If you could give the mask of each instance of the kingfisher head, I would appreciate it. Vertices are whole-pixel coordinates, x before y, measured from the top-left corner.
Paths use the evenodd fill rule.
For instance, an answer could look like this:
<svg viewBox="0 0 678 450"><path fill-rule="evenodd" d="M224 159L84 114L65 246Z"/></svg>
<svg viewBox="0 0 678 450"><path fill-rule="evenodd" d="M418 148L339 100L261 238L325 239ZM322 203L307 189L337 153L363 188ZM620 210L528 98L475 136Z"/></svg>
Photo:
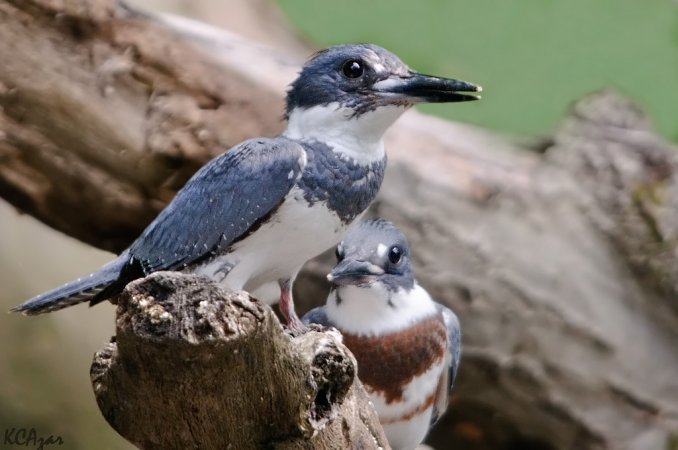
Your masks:
<svg viewBox="0 0 678 450"><path fill-rule="evenodd" d="M356 335L375 335L402 330L422 319L436 313L436 306L429 295L414 279L409 243L403 233L390 222L383 219L370 219L361 222L351 229L336 249L337 263L327 278L333 284L325 308L330 321L341 329Z"/></svg>
<svg viewBox="0 0 678 450"><path fill-rule="evenodd" d="M472 94L482 91L479 86L462 81L426 75L413 71L396 56L383 48L370 44L337 45L317 53L304 65L299 76L292 84L287 95L288 137L314 139L347 148L347 153L374 150L370 146L380 143L384 133L406 109L415 104L424 102L435 103L477 100L479 96Z"/></svg>
<svg viewBox="0 0 678 450"><path fill-rule="evenodd" d="M361 222L354 227L336 247L337 264L327 277L330 282L336 286L355 286L361 288L375 288L386 291L395 292L402 289L411 290L415 284L412 269L410 255L410 247L404 234L390 222L384 219L369 219Z"/></svg>

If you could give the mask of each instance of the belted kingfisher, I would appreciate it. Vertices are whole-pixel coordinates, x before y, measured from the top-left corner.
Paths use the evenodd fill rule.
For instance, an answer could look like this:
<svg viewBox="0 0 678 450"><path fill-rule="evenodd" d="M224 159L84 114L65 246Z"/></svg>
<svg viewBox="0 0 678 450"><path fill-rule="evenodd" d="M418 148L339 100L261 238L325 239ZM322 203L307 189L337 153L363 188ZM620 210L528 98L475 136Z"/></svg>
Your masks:
<svg viewBox="0 0 678 450"><path fill-rule="evenodd" d="M295 313L291 290L294 280L303 263L337 243L347 228L360 216L375 197L383 179L386 160L382 135L408 107L420 102L454 102L478 99L468 92L480 92L480 87L469 83L424 75L412 71L393 54L375 45L357 44L336 46L316 53L305 65L287 93L287 129L278 137L247 140L212 160L199 170L177 194L173 200L126 250L95 273L38 296L14 308L27 315L53 311L85 301L93 305L120 293L129 282L159 270L177 270L207 276L231 289L245 289L270 304L280 299L281 311L291 326L299 327L301 323Z"/></svg>
<svg viewBox="0 0 678 450"><path fill-rule="evenodd" d="M336 248L337 264L327 278L333 285L325 305L309 311L303 318L304 323L316 323L337 328L342 334L344 343L355 356L358 364L358 375L374 404L389 443L394 450L411 450L423 441L429 429L445 411L459 364L461 347L461 334L458 319L451 310L435 302L413 277L408 240L392 223L382 219L370 219L362 222L348 232L344 239Z"/></svg>

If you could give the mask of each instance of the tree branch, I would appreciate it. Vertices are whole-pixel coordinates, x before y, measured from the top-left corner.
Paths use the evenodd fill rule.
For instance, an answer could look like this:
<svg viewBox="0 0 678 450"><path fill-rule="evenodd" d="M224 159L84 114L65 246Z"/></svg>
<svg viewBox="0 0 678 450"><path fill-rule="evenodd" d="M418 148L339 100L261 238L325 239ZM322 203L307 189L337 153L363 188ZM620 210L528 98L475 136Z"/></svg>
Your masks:
<svg viewBox="0 0 678 450"><path fill-rule="evenodd" d="M0 88L0 196L53 227L96 246L120 252L139 234L199 166L215 155L252 136L276 134L282 127L282 86L275 92L247 78L240 68L208 56L209 46L203 51L159 20L138 13L114 1L95 0L84 2L0 1ZM249 64L264 70L272 69L252 61L270 59L270 54L252 44L232 53L250 56ZM233 36L229 45L238 45L239 40Z"/></svg>
<svg viewBox="0 0 678 450"><path fill-rule="evenodd" d="M271 448L289 449L384 448L387 444L373 408L355 374L355 360L343 345L338 333L312 331L296 337L286 334L269 307L252 301L245 292L224 291L206 279L170 272L159 272L129 285L119 299L115 340L97 353L92 364L91 375L98 404L108 423L128 440L143 449L248 449Z"/></svg>

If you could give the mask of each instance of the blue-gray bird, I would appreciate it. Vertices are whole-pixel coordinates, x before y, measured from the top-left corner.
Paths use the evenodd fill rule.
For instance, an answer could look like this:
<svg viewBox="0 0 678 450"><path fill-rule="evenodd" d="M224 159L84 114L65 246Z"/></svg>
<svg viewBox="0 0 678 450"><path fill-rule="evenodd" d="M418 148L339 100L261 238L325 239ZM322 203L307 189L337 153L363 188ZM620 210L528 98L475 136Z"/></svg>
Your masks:
<svg viewBox="0 0 678 450"><path fill-rule="evenodd" d="M128 282L161 270L177 270L207 276L231 289L244 289L268 303L280 302L281 311L291 326L299 326L300 322L294 311L291 290L294 280L303 263L337 243L347 228L359 218L376 195L382 182L386 160L382 138L386 130L409 107L418 102L457 102L477 99L478 86L465 82L423 75L412 71L393 54L375 45L357 44L336 46L317 53L306 63L287 93L287 129L278 137L247 140L210 161L193 176L164 210L122 254L96 272L29 300L13 309L26 314L49 312L86 301L92 305L119 294Z"/></svg>
<svg viewBox="0 0 678 450"><path fill-rule="evenodd" d="M358 375L374 404L389 443L394 450L412 450L423 441L429 429L445 411L459 364L461 347L461 334L458 319L451 310L435 302L415 280L411 266L410 249L407 239L392 223L382 219L365 220L348 232L336 249L337 263L327 278L333 285L325 306L313 309L302 318L305 323L316 323L337 328L342 334L344 344L353 352L358 364Z"/></svg>

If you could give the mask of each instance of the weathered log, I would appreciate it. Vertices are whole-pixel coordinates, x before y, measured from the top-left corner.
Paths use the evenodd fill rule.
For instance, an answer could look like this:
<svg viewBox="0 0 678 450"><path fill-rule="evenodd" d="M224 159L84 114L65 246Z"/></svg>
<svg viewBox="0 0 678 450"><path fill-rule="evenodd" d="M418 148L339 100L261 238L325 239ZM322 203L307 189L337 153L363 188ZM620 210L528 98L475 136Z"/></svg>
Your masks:
<svg viewBox="0 0 678 450"><path fill-rule="evenodd" d="M234 45L234 56L249 56L249 63L231 65L208 54L222 55L211 48L201 52L190 42L157 19L135 12L113 0L93 0L82 2L4 0L0 2L0 148L0 195L11 203L57 229L99 247L115 251L121 251L157 213L200 165L233 145L253 136L275 134L281 129L282 85L275 90L249 75L255 68L268 77L278 76L278 64L265 65L272 53L251 44L240 46L236 37L224 45Z"/></svg>
<svg viewBox="0 0 678 450"><path fill-rule="evenodd" d="M355 359L342 344L339 333L313 331L294 337L285 332L270 308L254 301L244 292L225 291L203 278L170 272L158 272L145 279L131 283L119 298L115 339L95 355L90 374L98 404L108 423L130 442L143 449L320 449L355 448L374 449L388 447L376 414L356 376Z"/></svg>
<svg viewBox="0 0 678 450"><path fill-rule="evenodd" d="M633 103L613 92L601 92L580 100L553 139L539 152L540 162L522 173L521 183L489 183L478 176L474 189L461 189L441 177L433 182L422 164L392 164L372 213L390 218L403 229L412 243L417 278L438 300L454 308L460 316L465 339L459 381L455 389L452 410L427 441L437 448L449 448L451 435L459 448L618 449L666 449L678 440L678 280L678 150L648 129L648 120ZM320 297L324 278L333 263L329 255L306 266L309 281L299 299ZM458 154L437 155L435 159L442 167L458 158Z"/></svg>
<svg viewBox="0 0 678 450"><path fill-rule="evenodd" d="M406 232L413 244L417 278L437 299L458 311L464 332L464 354L450 414L438 426L429 440L441 450L459 442L460 448L667 449L678 441L678 163L677 148L656 135L639 107L610 91L579 101L554 138L529 152L486 131L408 112L387 136L390 169L372 212L389 218ZM274 134L281 129L282 93L298 68L281 55L220 30L177 18L142 15L111 0L68 2L26 0L0 3L0 196L62 231L101 247L118 251L129 243L200 163L247 137ZM328 257L312 262L296 286L299 303L316 304L324 300Z"/></svg>

